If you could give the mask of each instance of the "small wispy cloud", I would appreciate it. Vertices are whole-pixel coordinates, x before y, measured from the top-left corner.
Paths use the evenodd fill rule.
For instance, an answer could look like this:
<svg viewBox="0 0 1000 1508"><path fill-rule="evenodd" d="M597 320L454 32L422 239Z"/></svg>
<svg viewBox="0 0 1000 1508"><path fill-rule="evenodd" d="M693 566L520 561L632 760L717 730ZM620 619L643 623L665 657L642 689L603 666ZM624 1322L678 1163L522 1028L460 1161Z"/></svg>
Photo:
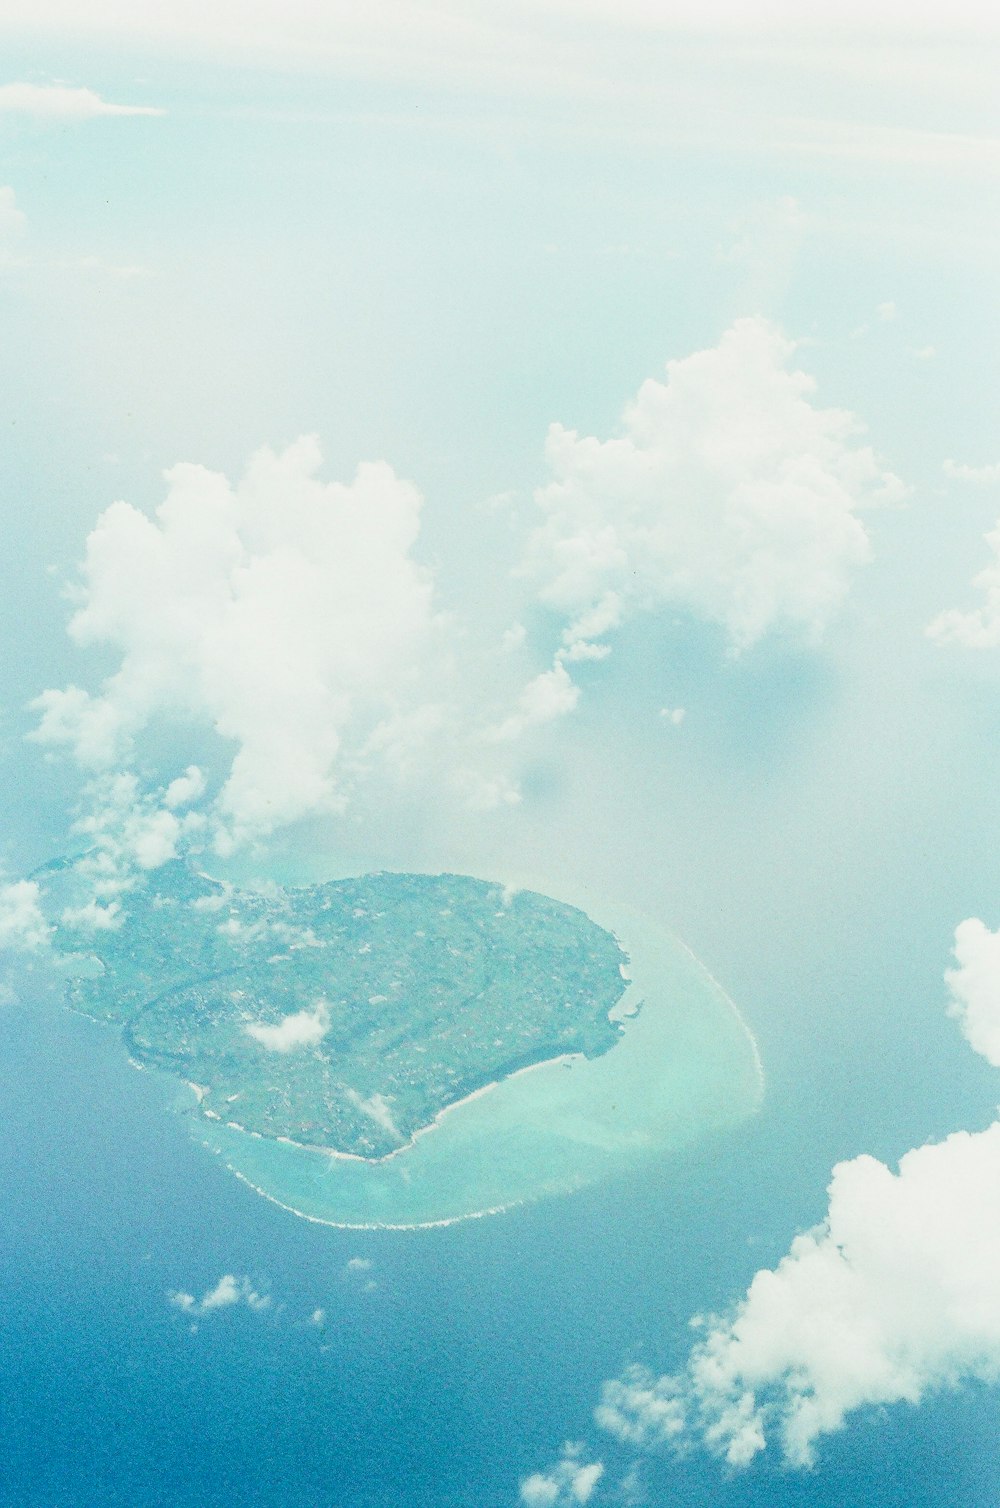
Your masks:
<svg viewBox="0 0 1000 1508"><path fill-rule="evenodd" d="M372 1275L374 1265L371 1259L360 1257L352 1257L345 1264L342 1271L344 1280L359 1285L364 1292L375 1292L379 1287L379 1281Z"/></svg>
<svg viewBox="0 0 1000 1508"><path fill-rule="evenodd" d="M10 185L0 186L0 243L10 240L24 232L27 222L24 212L18 207L14 190Z"/></svg>
<svg viewBox="0 0 1000 1508"><path fill-rule="evenodd" d="M972 610L950 609L938 614L927 626L926 635L939 644L956 645L965 649L982 650L996 649L1000 643L1000 520L984 537L990 553L988 563L976 573L972 584L980 594L980 605ZM965 467L953 462L945 462L945 474L978 483L989 484L1000 480L1000 466Z"/></svg>
<svg viewBox="0 0 1000 1508"><path fill-rule="evenodd" d="M1000 462L972 465L949 458L944 461L942 468L945 474L956 479L989 485L1000 482Z"/></svg>
<svg viewBox="0 0 1000 1508"><path fill-rule="evenodd" d="M59 121L84 120L110 116L162 116L166 112L158 107L114 103L103 99L100 95L91 89L58 84L41 85L23 82L14 82L0 86L0 114L18 114Z"/></svg>

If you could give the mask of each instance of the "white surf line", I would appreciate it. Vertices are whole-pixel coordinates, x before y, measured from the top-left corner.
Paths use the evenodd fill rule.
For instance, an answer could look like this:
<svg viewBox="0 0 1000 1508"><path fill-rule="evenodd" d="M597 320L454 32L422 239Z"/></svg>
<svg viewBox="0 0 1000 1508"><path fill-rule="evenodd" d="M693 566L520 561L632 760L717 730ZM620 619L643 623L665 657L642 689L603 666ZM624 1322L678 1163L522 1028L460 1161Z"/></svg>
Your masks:
<svg viewBox="0 0 1000 1508"><path fill-rule="evenodd" d="M335 1160L360 1162L373 1167L384 1165L410 1150L417 1142L437 1129L449 1115L512 1080L540 1069L562 1064L569 1066L575 1062L586 1060L583 1053L565 1053L520 1068L505 1076L479 1087L462 1098L447 1105L437 1112L431 1122L413 1132L407 1141L387 1154L374 1158L313 1144L303 1143L287 1135L271 1136L259 1131L251 1131L235 1122L224 1122L228 1128ZM216 1112L206 1109L201 1112L210 1119L221 1119ZM197 1092L198 1086L188 1083Z"/></svg>

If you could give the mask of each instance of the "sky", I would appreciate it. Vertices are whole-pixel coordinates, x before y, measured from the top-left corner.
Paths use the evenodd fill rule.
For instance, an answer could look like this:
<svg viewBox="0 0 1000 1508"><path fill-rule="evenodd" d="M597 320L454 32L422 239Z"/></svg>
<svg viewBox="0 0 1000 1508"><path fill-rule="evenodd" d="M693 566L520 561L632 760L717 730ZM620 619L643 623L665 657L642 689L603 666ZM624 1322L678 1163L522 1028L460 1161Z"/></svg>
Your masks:
<svg viewBox="0 0 1000 1508"><path fill-rule="evenodd" d="M390 868L541 878L647 912L681 934L734 998L760 1045L768 1092L755 1126L636 1187L402 1248L329 1246L329 1289L304 1281L321 1236L206 1177L195 1198L227 1210L216 1237L143 1284L139 1237L122 1242L122 1269L158 1335L232 1347L251 1376L267 1342L344 1424L337 1503L487 1504L853 1502L864 1480L877 1504L989 1502L1000 1366L998 790L993 756L1000 719L1000 409L996 391L997 23L976 5L773 7L572 4L172 5L14 3L0 17L0 483L6 542L0 566L0 944L6 951L4 1040L18 1065L17 1116L29 1115L26 1084L79 1085L94 1043L59 1022L38 976L50 935L31 871L58 852L91 849L78 931L118 924L131 885L180 853L234 880L304 880ZM356 1423L348 1383L321 1372L343 1339L373 1412L405 1323L467 1379L423 1434L404 1419L383 1442ZM10 1503L31 1503L28 1463L71 1502L112 1501L72 1474L66 1436L38 1459L13 1446ZM501 1298L466 1295L449 1341L431 1296L445 1272L496 1273L502 1252L523 1274ZM79 1254L102 1219L78 1187L32 1196L12 1169L12 1198L30 1227L50 1198ZM325 1502L312 1478L254 1477L244 1462L237 1501ZM119 1087L121 1147L141 1143L163 1106ZM530 1284L595 1330L538 1339ZM210 1431L202 1470L159 1502L204 1502L224 1447ZM154 1217L123 1153L109 1174L142 1230ZM8 1251L29 1309L44 1287L30 1239ZM255 1221L283 1253L270 1275L253 1270ZM199 1164L172 1142L172 1179ZM409 1460L414 1474L403 1490L385 1462ZM72 1345L93 1354L92 1319Z"/></svg>

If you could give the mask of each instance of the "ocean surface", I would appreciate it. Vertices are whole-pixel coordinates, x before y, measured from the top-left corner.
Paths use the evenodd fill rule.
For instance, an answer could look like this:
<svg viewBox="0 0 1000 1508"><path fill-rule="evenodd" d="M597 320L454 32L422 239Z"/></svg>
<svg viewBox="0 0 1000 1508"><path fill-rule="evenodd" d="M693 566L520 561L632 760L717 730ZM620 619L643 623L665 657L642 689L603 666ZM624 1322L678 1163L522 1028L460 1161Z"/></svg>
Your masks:
<svg viewBox="0 0 1000 1508"><path fill-rule="evenodd" d="M567 1197L549 1198L492 1218L419 1231L344 1231L299 1220L253 1193L191 1139L164 1080L129 1068L116 1033L74 1015L42 991L0 1014L2 1108L0 1249L6 1288L0 1316L0 1503L15 1508L134 1508L138 1505L268 1504L304 1508L514 1508L519 1479L552 1460L564 1438L595 1436L590 1417L600 1381L632 1359L667 1368L683 1357L691 1313L727 1303L757 1266L777 1260L793 1229L819 1216L829 1115L814 1094L815 1134L790 1135L789 1106L770 1103L750 1122ZM649 1503L707 1508L820 1504L846 1508L991 1508L998 1503L997 1394L984 1388L867 1417L824 1445L816 1473L792 1474L770 1461L737 1478L703 1455L653 1461L645 1467ZM273 1304L259 1313L242 1304L192 1320L168 1301L170 1290L208 1291L225 1271L247 1277ZM630 1458L597 1437L610 1474Z"/></svg>
<svg viewBox="0 0 1000 1508"><path fill-rule="evenodd" d="M5 1077L0 1255L6 1277L0 1328L0 1443L4 1465L0 1502L27 1507L243 1504L476 1508L514 1504L518 1478L549 1460L566 1434L586 1434L597 1381L629 1358L668 1362L693 1306L727 1296L735 1276L748 1270L747 1234L768 1255L789 1211L760 1172L775 1152L781 1129L769 1114L650 1171L488 1219L416 1232L345 1232L296 1220L239 1183L190 1139L153 1076L130 1071L113 1034L42 1000L0 1016ZM768 1466L731 1481L707 1458L657 1462L651 1481L653 1503L704 1505L992 1505L1000 1500L991 1466L996 1462L996 1395L983 1389L869 1421L824 1448L820 1470L805 1478ZM209 1289L224 1270L248 1275L275 1303L263 1314L238 1306L192 1323L167 1302L168 1289ZM320 1305L327 1311L322 1331L309 1320ZM370 1262L360 1283L347 1263Z"/></svg>

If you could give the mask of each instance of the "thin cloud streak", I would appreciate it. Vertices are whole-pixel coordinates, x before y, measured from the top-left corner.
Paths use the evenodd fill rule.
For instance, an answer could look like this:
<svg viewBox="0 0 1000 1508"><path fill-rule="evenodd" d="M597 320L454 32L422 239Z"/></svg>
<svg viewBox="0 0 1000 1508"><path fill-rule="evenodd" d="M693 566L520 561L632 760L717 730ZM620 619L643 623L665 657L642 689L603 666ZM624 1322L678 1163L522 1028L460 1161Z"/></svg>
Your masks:
<svg viewBox="0 0 1000 1508"><path fill-rule="evenodd" d="M154 106L119 104L107 101L91 89L57 84L41 85L24 82L13 82L0 86L0 114L26 115L41 120L60 122L75 120L80 121L113 116L162 116L167 112Z"/></svg>

